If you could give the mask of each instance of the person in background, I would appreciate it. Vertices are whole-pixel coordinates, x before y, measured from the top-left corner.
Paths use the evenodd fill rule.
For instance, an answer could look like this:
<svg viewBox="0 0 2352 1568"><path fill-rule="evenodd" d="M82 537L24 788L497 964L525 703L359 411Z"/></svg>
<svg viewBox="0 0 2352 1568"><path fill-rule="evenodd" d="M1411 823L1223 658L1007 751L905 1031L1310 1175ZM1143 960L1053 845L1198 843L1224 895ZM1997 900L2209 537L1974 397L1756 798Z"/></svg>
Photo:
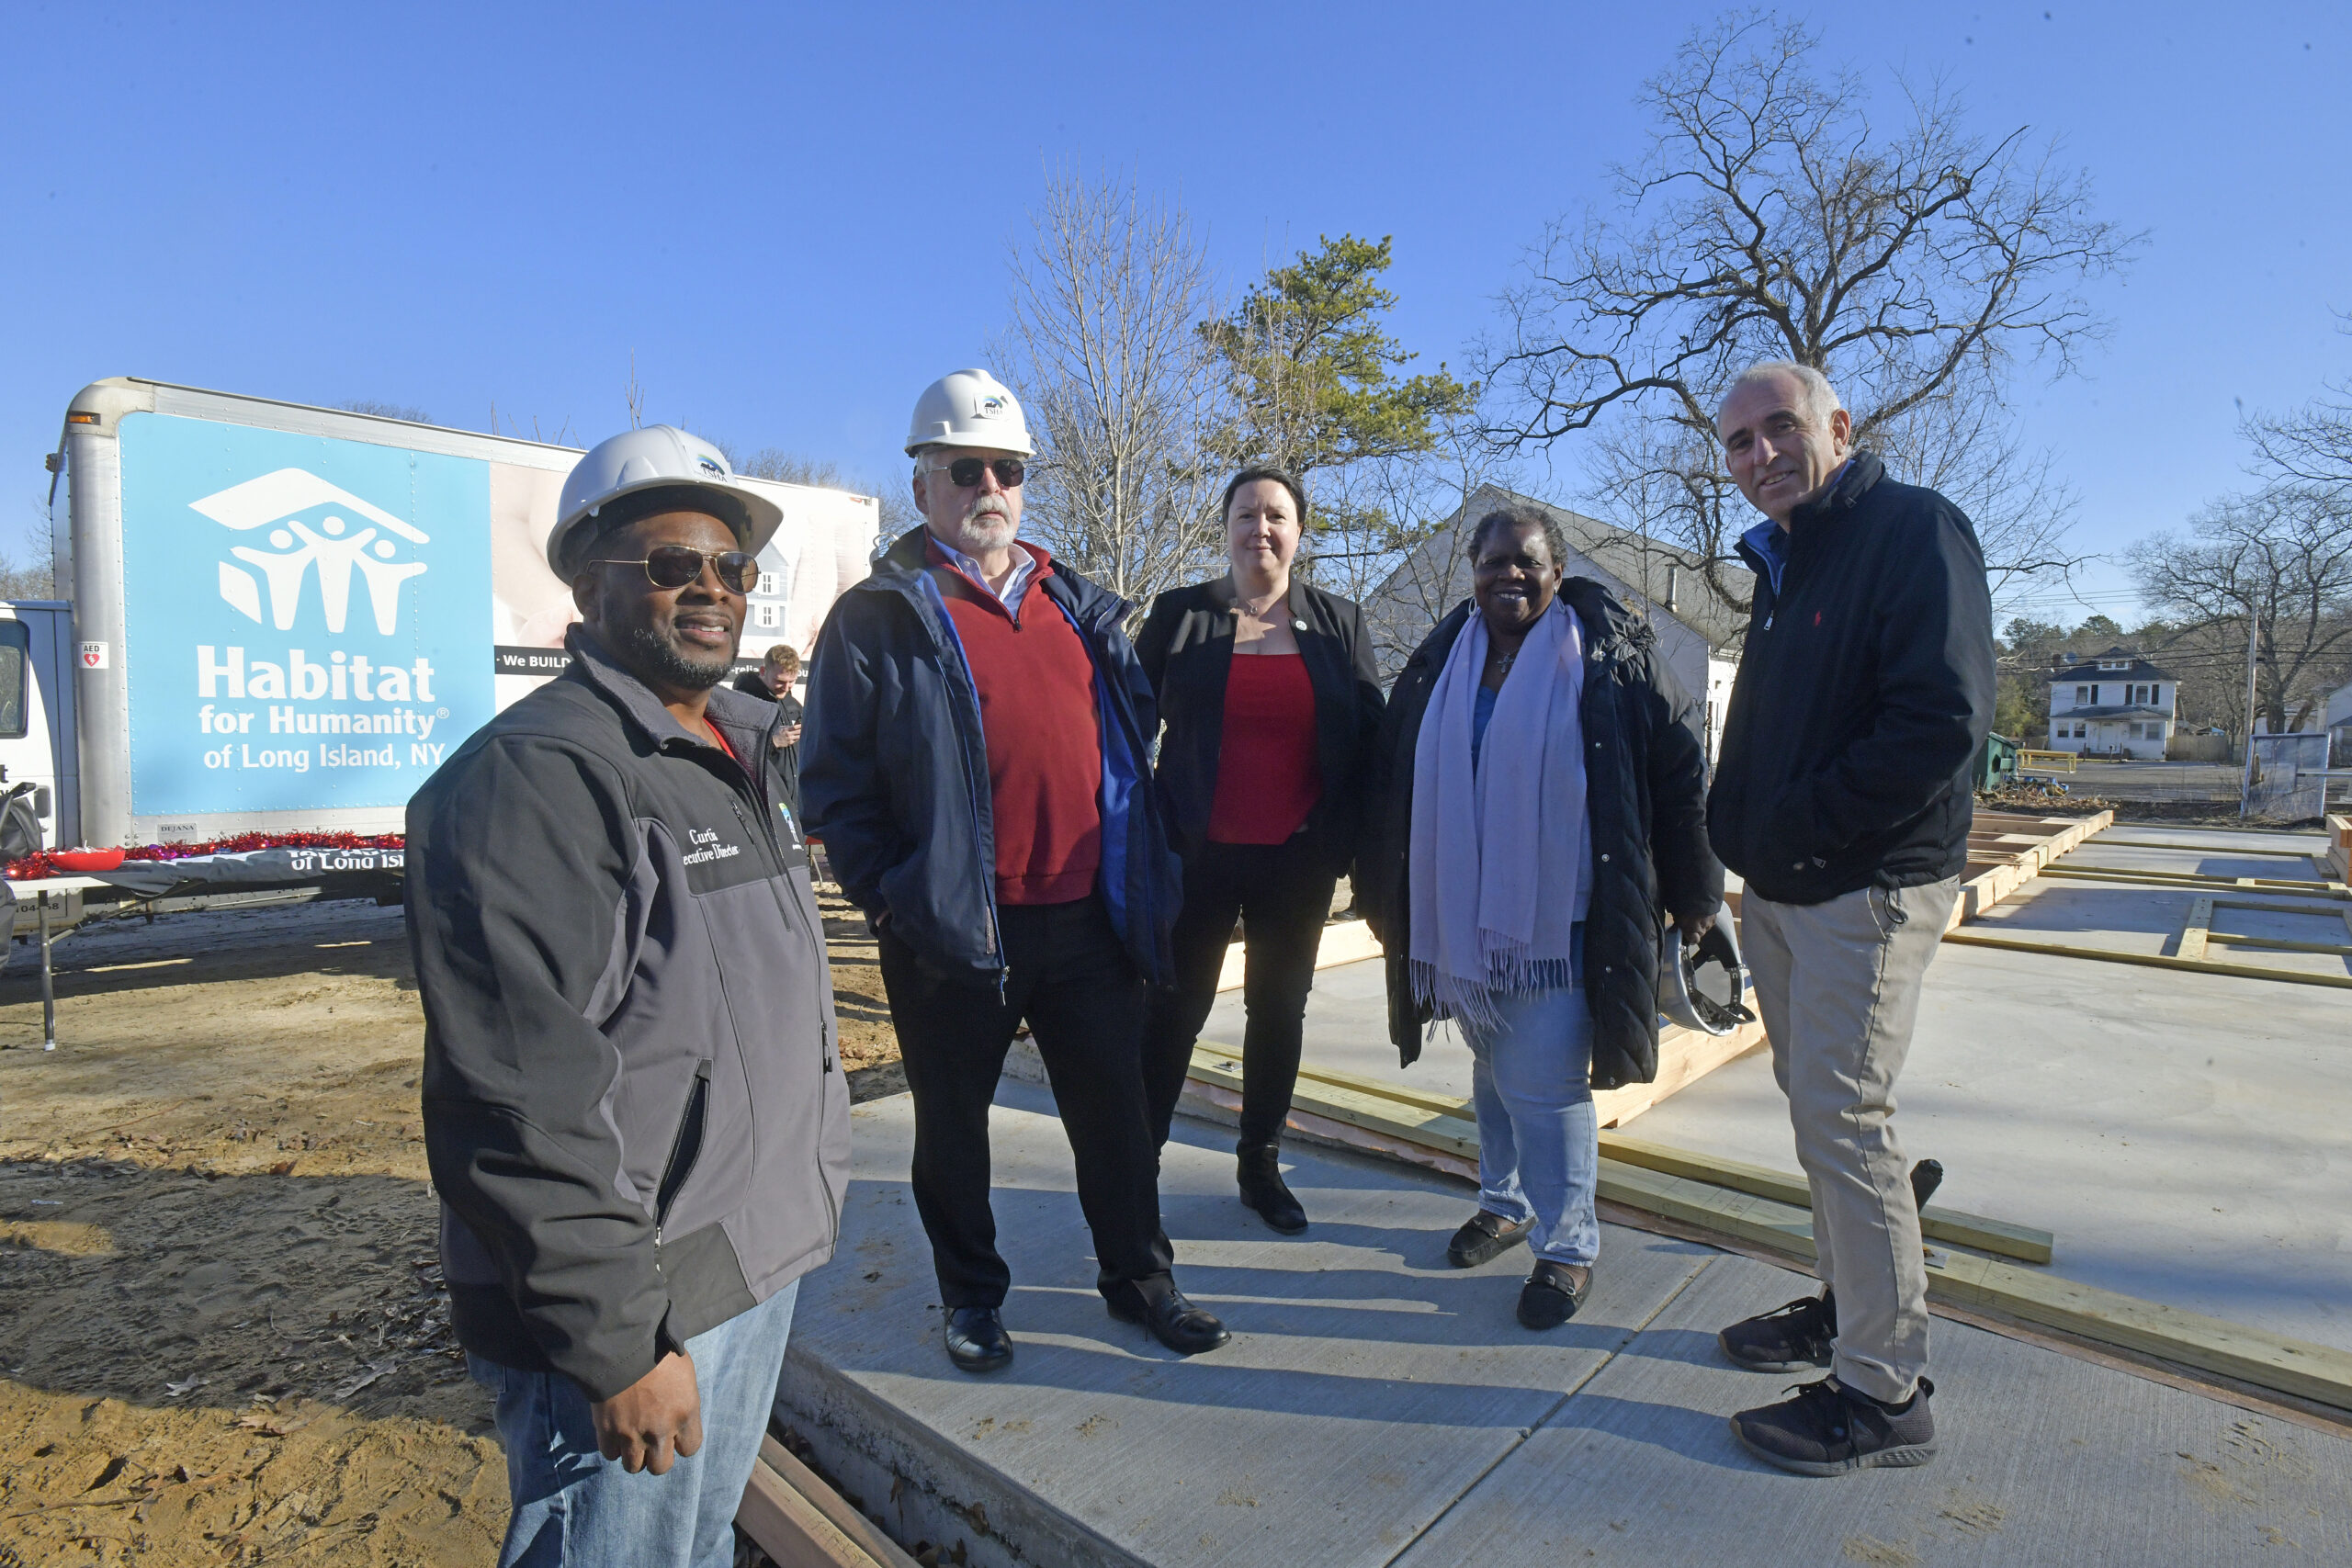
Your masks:
<svg viewBox="0 0 2352 1568"><path fill-rule="evenodd" d="M1692 702L1659 660L1653 630L1590 579L1564 580L1566 537L1548 511L1509 506L1480 517L1468 540L1474 598L1441 621L1397 677L1381 735L1373 823L1359 867L1359 900L1386 952L1391 1037L1409 1066L1432 1020L1455 1020L1473 1054L1473 1099L1479 1139L1480 1208L1450 1242L1449 1261L1475 1268L1525 1237L1536 1256L1517 1308L1524 1327L1549 1330L1572 1317L1589 1299L1600 1236L1595 1209L1599 1144L1592 1090L1655 1078L1658 1046L1657 976L1667 952L1660 906L1693 942L1722 910L1724 874L1705 837L1705 756Z"/></svg>
<svg viewBox="0 0 2352 1568"><path fill-rule="evenodd" d="M1275 467L1249 467L1226 488L1224 511L1229 570L1216 580L1159 594L1136 639L1137 656L1153 687L1164 726L1154 781L1183 865L1183 903L1173 933L1175 986L1154 992L1144 1055L1155 1137L1164 1146L1201 1028L1210 1011L1238 919L1246 930L1244 1089L1236 1174L1242 1201L1279 1233L1303 1232L1307 1216L1280 1175L1279 1147L1301 1061L1303 1016L1335 886L1354 858L1363 783L1385 705L1360 605L1295 579L1291 570L1307 519L1306 495L1297 479Z"/></svg>
<svg viewBox="0 0 2352 1568"><path fill-rule="evenodd" d="M1098 1288L1113 1315L1141 1324L1168 1348L1192 1355L1227 1343L1225 1326L1178 1292L1159 1210L1158 1181L1140 1056L1148 986L1167 979L1178 875L1147 775L1156 713L1124 626L1132 607L1018 536L1030 440L1019 402L993 376L976 368L945 376L919 398L908 443L914 502L923 516L831 611L814 653L803 786L810 820L846 897L867 913L914 1107L913 1196L933 1250L951 1362L968 1373L1001 1371L1015 1354L1001 1314L1012 1282L990 1208L989 1111L1015 1031L1028 1023L1075 1158L1078 1196L1094 1243Z"/></svg>
<svg viewBox="0 0 2352 1568"><path fill-rule="evenodd" d="M776 644L767 649L761 666L740 676L734 683L737 691L773 701L779 710L768 739L784 782L785 799L797 818L799 814L799 745L804 715L803 703L793 694L801 669L798 653L787 644Z"/></svg>
<svg viewBox="0 0 2352 1568"><path fill-rule="evenodd" d="M1816 1475L1926 1463L1935 1451L1924 1255L1907 1165L1893 1124L1894 1082L1908 1052L1925 976L1955 907L1973 815L1970 764L1989 729L1996 680L1988 589L1979 544L1967 516L1937 491L1890 480L1878 457L1851 447L1851 418L1819 369L1777 361L1750 368L1731 386L1716 415L1727 471L1763 517L1736 546L1757 585L1707 814L1716 852L1743 879L1743 943L1811 1193L1821 1294L1724 1328L1720 1347L1736 1365L1781 1374L1812 1365L1831 1371L1789 1401L1737 1413L1731 1429L1750 1453L1788 1470Z"/></svg>
<svg viewBox="0 0 2352 1568"><path fill-rule="evenodd" d="M799 832L779 805L769 705L718 688L733 662L756 554L780 523L776 506L734 480L722 454L684 432L661 425L624 433L589 451L568 477L546 558L571 589L582 618L568 634L571 665L470 736L407 807L408 928L424 1018L423 1122L455 1330L474 1377L492 1390L512 1505L500 1564L725 1568L734 1560L733 1521L767 1427L801 1277L831 1256L848 1184L849 1099L839 1060L830 976Z"/></svg>

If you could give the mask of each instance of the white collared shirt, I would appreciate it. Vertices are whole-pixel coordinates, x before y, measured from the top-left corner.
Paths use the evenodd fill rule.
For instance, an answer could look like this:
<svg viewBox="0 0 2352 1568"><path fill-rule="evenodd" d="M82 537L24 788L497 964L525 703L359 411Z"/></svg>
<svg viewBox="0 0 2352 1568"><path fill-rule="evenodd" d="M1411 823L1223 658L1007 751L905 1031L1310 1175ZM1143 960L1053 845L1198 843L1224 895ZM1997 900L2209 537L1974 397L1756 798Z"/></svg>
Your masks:
<svg viewBox="0 0 2352 1568"><path fill-rule="evenodd" d="M1001 589L993 586L977 560L942 539L933 531L930 536L950 561L974 582L994 594L1017 621L1022 602L1036 570L1036 558L1026 546L1016 540L1012 547L1014 564Z"/></svg>

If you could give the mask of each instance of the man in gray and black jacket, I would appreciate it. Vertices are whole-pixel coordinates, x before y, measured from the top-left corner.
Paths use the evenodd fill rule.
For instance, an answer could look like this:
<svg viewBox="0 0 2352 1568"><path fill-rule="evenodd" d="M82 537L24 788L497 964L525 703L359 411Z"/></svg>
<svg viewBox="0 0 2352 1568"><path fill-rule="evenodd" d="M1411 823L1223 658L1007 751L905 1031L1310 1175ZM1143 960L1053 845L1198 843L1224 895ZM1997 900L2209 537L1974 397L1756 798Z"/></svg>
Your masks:
<svg viewBox="0 0 2352 1568"><path fill-rule="evenodd" d="M570 669L474 734L410 803L408 920L426 1021L423 1115L456 1329L475 1376L495 1392L514 1508L501 1562L728 1564L731 1527L773 1402L799 1277L831 1256L847 1176L848 1095L838 1064L830 976L802 840L767 742L773 705L718 687L734 658L756 553L781 520L773 503L735 481L720 454L685 433L658 426L627 433L588 453L569 479L548 558L581 607Z"/></svg>

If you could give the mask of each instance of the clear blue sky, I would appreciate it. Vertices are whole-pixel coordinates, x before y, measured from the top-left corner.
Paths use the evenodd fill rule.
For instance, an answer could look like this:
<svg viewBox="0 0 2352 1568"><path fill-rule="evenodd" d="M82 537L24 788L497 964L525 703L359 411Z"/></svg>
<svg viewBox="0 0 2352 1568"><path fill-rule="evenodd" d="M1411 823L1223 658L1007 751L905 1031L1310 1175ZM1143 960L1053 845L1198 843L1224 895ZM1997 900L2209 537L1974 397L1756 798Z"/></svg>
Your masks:
<svg viewBox="0 0 2352 1568"><path fill-rule="evenodd" d="M23 551L65 403L88 380L122 373L305 401L382 399L465 427L565 425L590 441L621 427L632 353L648 414L897 480L906 411L923 382L979 357L1005 315L1005 248L1055 164L1125 169L1193 213L1230 285L1329 231L1396 236L1398 333L1428 361L1462 366L1520 255L1548 218L1602 196L1608 164L1636 153L1644 127L1632 95L1712 7L1681 5L714 6L493 6L150 7L17 3L0 120L7 330L0 398L0 544ZM2352 369L2329 312L2352 309L2352 6L2073 4L1811 6L1830 54L1870 73L1891 106L1894 71L1947 77L1990 134L2028 124L2095 175L2100 212L2152 238L2134 268L2097 298L2116 329L2082 379L2024 390L2027 417L2083 495L2077 542L2110 552L2245 480L2235 408L2290 406ZM2093 576L2094 602L2130 614L2113 570Z"/></svg>

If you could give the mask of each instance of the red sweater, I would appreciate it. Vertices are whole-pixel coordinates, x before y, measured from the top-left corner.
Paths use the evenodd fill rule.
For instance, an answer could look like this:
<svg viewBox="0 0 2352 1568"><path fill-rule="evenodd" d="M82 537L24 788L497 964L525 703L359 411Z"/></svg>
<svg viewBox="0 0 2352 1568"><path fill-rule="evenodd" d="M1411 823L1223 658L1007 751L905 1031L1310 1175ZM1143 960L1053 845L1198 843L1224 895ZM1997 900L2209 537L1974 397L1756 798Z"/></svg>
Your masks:
<svg viewBox="0 0 2352 1568"><path fill-rule="evenodd" d="M1038 561L1015 620L996 596L953 567L933 545L930 557L978 692L989 777L996 856L997 898L1005 905L1036 905L1072 902L1091 895L1100 863L1102 761L1092 662L1081 637L1041 585L1053 570L1046 551L1023 544Z"/></svg>
<svg viewBox="0 0 2352 1568"><path fill-rule="evenodd" d="M1249 845L1280 845L1296 832L1319 799L1321 789L1317 745L1315 694L1302 655L1237 655L1231 659L1224 707L1216 784L1205 836L1210 842Z"/></svg>

